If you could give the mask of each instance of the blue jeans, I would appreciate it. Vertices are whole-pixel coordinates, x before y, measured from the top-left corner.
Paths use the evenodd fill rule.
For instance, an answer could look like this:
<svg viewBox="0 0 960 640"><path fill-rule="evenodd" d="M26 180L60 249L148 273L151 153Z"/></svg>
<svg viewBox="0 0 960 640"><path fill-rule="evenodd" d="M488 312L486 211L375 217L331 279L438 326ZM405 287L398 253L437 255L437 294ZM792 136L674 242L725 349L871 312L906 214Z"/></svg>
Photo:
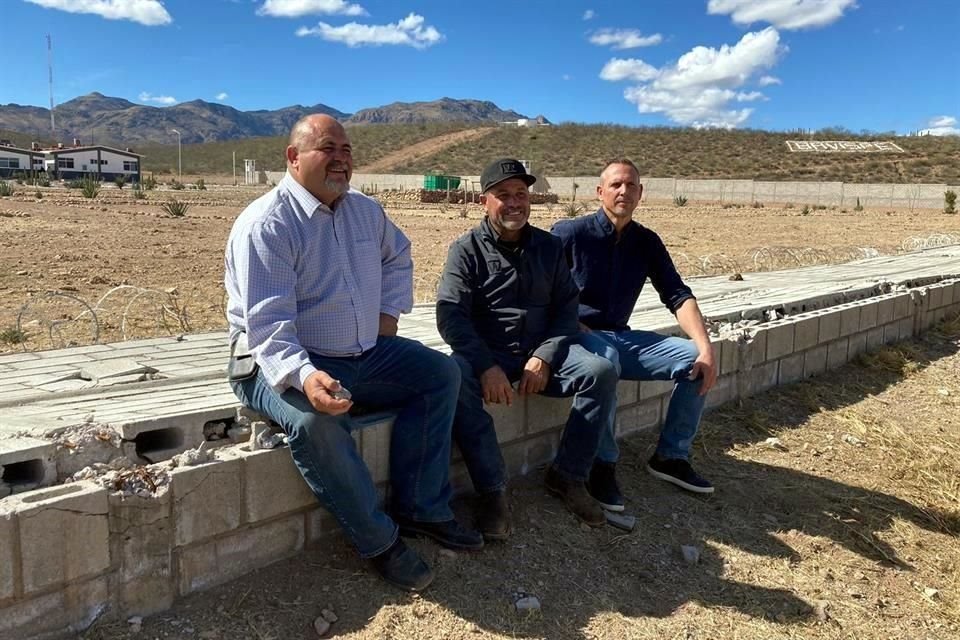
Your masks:
<svg viewBox="0 0 960 640"><path fill-rule="evenodd" d="M551 373L550 379L542 395L553 397L574 397L573 403L553 466L558 473L572 480L584 481L589 474L605 424L604 417L616 411L617 370L608 359L596 356L581 345L578 336L562 347L558 359L560 363ZM460 365L462 381L453 428L453 437L462 453L473 484L479 494L506 487L505 465L498 442L493 420L483 407L482 387L471 366L463 356L454 352L453 359ZM526 357L494 352L494 358L512 383L520 380Z"/></svg>
<svg viewBox="0 0 960 640"><path fill-rule="evenodd" d="M407 338L380 336L375 347L359 356L339 358L309 354L312 364L341 382L351 393L353 401L364 408L397 410L397 415L391 432L390 455L391 508L396 515L422 522L439 522L451 520L449 472L452 424L460 382L460 369L446 356ZM350 433L356 426L350 415L332 416L317 412L301 391L291 387L280 393L270 388L260 372L248 380L230 383L242 403L278 423L286 431L293 460L318 501L335 517L362 557L372 557L388 549L397 540L398 526L380 507L376 487Z"/></svg>
<svg viewBox="0 0 960 640"><path fill-rule="evenodd" d="M698 430L706 399L706 395L699 395L701 380L689 380L689 374L699 353L693 342L686 339L661 335L654 332L633 330L620 332L608 331L592 331L584 334L584 344L594 353L602 356L613 362L622 379L634 381L653 380L674 380L675 384L664 421L656 451L659 456L669 459L689 459L691 446ZM615 412L610 415L600 441L597 458L605 462L616 462L620 457L615 435Z"/></svg>

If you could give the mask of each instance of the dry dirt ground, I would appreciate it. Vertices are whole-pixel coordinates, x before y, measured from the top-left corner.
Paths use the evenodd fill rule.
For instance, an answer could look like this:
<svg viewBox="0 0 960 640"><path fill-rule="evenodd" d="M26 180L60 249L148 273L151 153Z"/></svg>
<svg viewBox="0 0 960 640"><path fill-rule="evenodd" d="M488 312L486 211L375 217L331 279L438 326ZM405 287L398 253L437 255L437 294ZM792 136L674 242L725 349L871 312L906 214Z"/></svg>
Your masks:
<svg viewBox="0 0 960 640"><path fill-rule="evenodd" d="M473 554L442 553L433 543L415 543L439 574L432 588L420 596L399 593L375 578L340 539L178 603L172 610L146 619L136 635L126 621L100 622L81 636L86 640L118 640L125 638L201 640L317 638L311 623L326 608L339 617L327 637L359 639L497 638L592 639L877 639L943 640L960 638L960 322L955 318L921 339L867 356L827 376L792 385L707 414L693 454L700 470L718 485L714 496L695 497L649 477L642 467L654 444L652 434L637 434L624 442L620 476L639 525L629 535L615 529L583 530L541 486L542 470L512 482L513 537ZM518 613L513 605L519 594L534 594L542 604L540 612ZM681 556L680 545L696 546L701 552L699 564L688 564Z"/></svg>
<svg viewBox="0 0 960 640"><path fill-rule="evenodd" d="M105 187L94 201L62 188L39 189L43 199L35 199L35 187L17 186L18 194L0 199L0 351L57 347L48 334L29 330L31 321L47 322L79 317L88 306L96 311L101 341L223 328L222 251L233 220L263 189L212 185L209 191L150 191L146 200L134 200L131 190ZM684 275L717 274L792 267L801 264L845 261L875 251L894 254L915 238L948 237L960 240L960 217L927 210L804 210L800 206L755 208L692 204L681 208L668 203L643 204L637 219L661 234ZM412 240L418 303L434 299L437 280L450 242L479 221L483 214L479 205L423 205L385 197L386 210ZM566 214L564 205L535 206L531 222L545 228ZM94 328L87 313L82 324L64 332L64 341L89 342ZM169 217L160 206L172 196L192 203L184 218ZM17 316L27 328L27 343L17 344ZM58 291L65 295L49 298L48 291Z"/></svg>

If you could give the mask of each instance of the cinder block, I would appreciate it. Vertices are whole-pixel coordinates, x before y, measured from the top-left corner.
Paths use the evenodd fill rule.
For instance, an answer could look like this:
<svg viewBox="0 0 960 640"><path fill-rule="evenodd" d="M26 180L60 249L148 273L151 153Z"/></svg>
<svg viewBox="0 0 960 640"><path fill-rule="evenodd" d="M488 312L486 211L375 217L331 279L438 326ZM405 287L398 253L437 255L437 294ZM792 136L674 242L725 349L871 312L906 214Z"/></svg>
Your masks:
<svg viewBox="0 0 960 640"><path fill-rule="evenodd" d="M631 433L646 430L658 429L661 423L661 400L656 398L644 401L632 407L620 411L616 417L616 434L618 439Z"/></svg>
<svg viewBox="0 0 960 640"><path fill-rule="evenodd" d="M16 586L16 564L19 560L19 546L17 542L17 529L18 525L14 514L0 512L0 601L14 597Z"/></svg>
<svg viewBox="0 0 960 640"><path fill-rule="evenodd" d="M527 466L526 455L526 443L522 442L513 442L501 447L501 453L503 457L508 477L519 476L525 475L529 470ZM470 488L473 489L471 481Z"/></svg>
<svg viewBox="0 0 960 640"><path fill-rule="evenodd" d="M848 360L848 338L842 338L832 342L828 345L827 360L827 368L831 370L843 366Z"/></svg>
<svg viewBox="0 0 960 640"><path fill-rule="evenodd" d="M894 306L893 319L897 320L911 315L913 307L913 303L912 298L909 292L905 292L897 295L894 299Z"/></svg>
<svg viewBox="0 0 960 640"><path fill-rule="evenodd" d="M111 557L119 567L113 574L113 591L119 612L123 615L149 615L170 608L176 596L172 559L173 537L173 524L171 518L171 492L165 488L161 494L148 498L110 494L109 499L109 518Z"/></svg>
<svg viewBox="0 0 960 640"><path fill-rule="evenodd" d="M859 331L860 327L860 319L861 311L859 305L849 305L842 309L840 316L841 320L840 337L847 337Z"/></svg>
<svg viewBox="0 0 960 640"><path fill-rule="evenodd" d="M322 507L318 506L305 514L305 545L312 545L336 533L341 533L341 529L335 517Z"/></svg>
<svg viewBox="0 0 960 640"><path fill-rule="evenodd" d="M877 304L877 326L885 325L893 321L895 302L894 297L896 296L889 295L880 297Z"/></svg>
<svg viewBox="0 0 960 640"><path fill-rule="evenodd" d="M941 307L943 303L943 288L939 285L934 285L927 287L926 291L929 304L928 308L932 310Z"/></svg>
<svg viewBox="0 0 960 640"><path fill-rule="evenodd" d="M505 404L487 404L483 407L490 414L494 421L498 441L502 443L510 442L521 437L526 433L527 411L527 400L516 395L512 407Z"/></svg>
<svg viewBox="0 0 960 640"><path fill-rule="evenodd" d="M781 359L779 362L778 384L783 385L789 384L803 379L803 375L804 361L805 357L803 353L797 353Z"/></svg>
<svg viewBox="0 0 960 640"><path fill-rule="evenodd" d="M767 330L767 340L766 361L774 361L794 352L794 345L795 323L787 321L782 323L771 324Z"/></svg>
<svg viewBox="0 0 960 640"><path fill-rule="evenodd" d="M572 398L552 398L536 394L525 399L527 406L526 412L527 420L525 432L530 435L546 432L566 424L572 405Z"/></svg>
<svg viewBox="0 0 960 640"><path fill-rule="evenodd" d="M659 399L664 395L671 394L675 386L674 380L644 380L639 383L639 400L643 401L656 398Z"/></svg>
<svg viewBox="0 0 960 640"><path fill-rule="evenodd" d="M247 522L253 523L287 513L309 508L317 504L316 498L297 468L287 447L273 449L238 453L243 469L244 504ZM367 448L368 429L362 432L363 448ZM373 467L365 449L364 458L373 471ZM371 457L375 459L375 453L370 453ZM374 476L375 482L381 481Z"/></svg>
<svg viewBox="0 0 960 640"><path fill-rule="evenodd" d="M907 317L899 321L899 340L907 340L912 338L915 334L912 318Z"/></svg>
<svg viewBox="0 0 960 640"><path fill-rule="evenodd" d="M941 284L942 298L942 306L949 309L954 303L954 284L951 282Z"/></svg>
<svg viewBox="0 0 960 640"><path fill-rule="evenodd" d="M848 361L852 361L859 355L866 351L866 332L860 332L848 337Z"/></svg>
<svg viewBox="0 0 960 640"><path fill-rule="evenodd" d="M799 352L813 347L818 343L820 318L818 315L804 317L795 322L794 352Z"/></svg>
<svg viewBox="0 0 960 640"><path fill-rule="evenodd" d="M883 344L883 327L876 327L866 331L866 351L874 351L880 348Z"/></svg>
<svg viewBox="0 0 960 640"><path fill-rule="evenodd" d="M811 349L804 353L804 378L807 378L824 373L826 370L827 356L827 345L819 345Z"/></svg>
<svg viewBox="0 0 960 640"><path fill-rule="evenodd" d="M860 329L864 331L876 327L878 320L879 303L874 300L868 300L860 307Z"/></svg>
<svg viewBox="0 0 960 640"><path fill-rule="evenodd" d="M243 497L241 492L242 468L240 459L232 458L190 467L181 467L171 471L171 482L174 518L176 527L174 540L177 547L193 543L238 528L243 518Z"/></svg>
<svg viewBox="0 0 960 640"><path fill-rule="evenodd" d="M529 469L533 469L542 465L552 462L555 457L558 450L560 439L560 430L554 430L556 431L543 433L534 438L524 442L526 450L526 463Z"/></svg>
<svg viewBox="0 0 960 640"><path fill-rule="evenodd" d="M723 360L723 348L725 340L720 339L719 337L711 337L711 346L713 350L714 361L716 365L718 375L722 374Z"/></svg>
<svg viewBox="0 0 960 640"><path fill-rule="evenodd" d="M639 383L635 381L623 380L619 380L617 387L617 407L624 407L632 405L638 401L639 395Z"/></svg>
<svg viewBox="0 0 960 640"><path fill-rule="evenodd" d="M900 338L900 321L895 321L883 326L883 340L884 344L888 345L896 343Z"/></svg>
<svg viewBox="0 0 960 640"><path fill-rule="evenodd" d="M18 600L3 609L0 618L0 640L21 640L25 638L54 637L76 637L77 629L85 629L108 609L110 597L107 577L99 577L91 580L73 584L46 594L31 598Z"/></svg>
<svg viewBox="0 0 960 640"><path fill-rule="evenodd" d="M767 332L761 329L753 333L752 340L741 344L739 364L738 371L745 371L754 367L764 362L766 358Z"/></svg>
<svg viewBox="0 0 960 640"><path fill-rule="evenodd" d="M109 568L110 560L107 491L88 482L84 482L43 489L7 499L15 501L19 530L24 594L29 594L62 583L67 583L97 574Z"/></svg>
<svg viewBox="0 0 960 640"><path fill-rule="evenodd" d="M360 449L361 455L369 470L375 484L378 484L389 481L390 453L391 439L394 417L379 421L364 426L360 429L361 443ZM305 485L305 481L300 482Z"/></svg>
<svg viewBox="0 0 960 640"><path fill-rule="evenodd" d="M738 341L734 338L729 338L722 341L722 346L720 354L720 375L732 374L738 370L739 358L739 351L740 347Z"/></svg>
<svg viewBox="0 0 960 640"><path fill-rule="evenodd" d="M705 406L708 410L722 405L736 398L738 385L738 373L731 373L720 376L712 389L708 393Z"/></svg>
<svg viewBox="0 0 960 640"><path fill-rule="evenodd" d="M841 318L841 310L833 309L828 309L820 318L818 341L819 344L827 344L840 336Z"/></svg>
<svg viewBox="0 0 960 640"><path fill-rule="evenodd" d="M767 362L755 367L748 372L742 372L740 375L741 387L740 392L746 397L761 393L777 384L779 364L777 361Z"/></svg>
<svg viewBox="0 0 960 640"><path fill-rule="evenodd" d="M179 593L183 595L218 585L299 552L304 547L305 535L304 519L301 513L275 522L241 530L205 543L178 550L177 557Z"/></svg>

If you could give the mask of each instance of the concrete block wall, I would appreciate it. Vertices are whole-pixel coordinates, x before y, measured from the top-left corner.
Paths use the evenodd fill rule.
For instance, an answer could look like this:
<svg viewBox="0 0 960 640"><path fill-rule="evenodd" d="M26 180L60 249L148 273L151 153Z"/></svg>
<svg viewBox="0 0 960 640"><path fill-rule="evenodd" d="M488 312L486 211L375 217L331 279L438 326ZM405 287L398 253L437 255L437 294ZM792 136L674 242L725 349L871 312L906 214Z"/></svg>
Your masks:
<svg viewBox="0 0 960 640"><path fill-rule="evenodd" d="M15 495L0 501L0 640L80 630L102 614L123 616L151 614L166 609L178 597L219 584L301 551L308 544L321 544L339 530L334 519L319 506L298 473L286 448L254 452L234 445L217 450L216 461L170 470L162 464L152 468L169 471L169 483L150 499L112 493L91 482L79 482ZM784 318L714 340L720 376L707 401L710 408L837 368L863 352L914 336L950 314L960 313L960 280L951 280ZM536 396L520 399L511 407L490 407L511 475L525 474L552 460L571 402ZM657 429L662 423L672 389L672 382L622 382L618 388L617 435ZM354 437L384 497L387 493L391 416L381 414L365 417ZM458 452L453 452L451 478L458 492L470 491L469 479Z"/></svg>

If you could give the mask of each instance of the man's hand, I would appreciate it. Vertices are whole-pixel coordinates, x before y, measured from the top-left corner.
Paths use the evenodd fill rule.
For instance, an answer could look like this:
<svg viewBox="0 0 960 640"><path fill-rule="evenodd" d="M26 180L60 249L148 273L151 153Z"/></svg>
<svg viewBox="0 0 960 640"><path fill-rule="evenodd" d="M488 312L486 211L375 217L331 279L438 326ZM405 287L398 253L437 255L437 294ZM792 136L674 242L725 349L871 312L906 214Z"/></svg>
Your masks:
<svg viewBox="0 0 960 640"><path fill-rule="evenodd" d="M309 376L303 383L303 392L312 405L318 412L334 416L346 413L353 405L353 401L344 399L339 400L330 395L342 388L339 382L323 371L317 371Z"/></svg>
<svg viewBox="0 0 960 640"><path fill-rule="evenodd" d="M524 367L518 390L520 394L534 394L542 392L546 387L549 381L551 373L550 365L543 360L534 356L527 361Z"/></svg>
<svg viewBox="0 0 960 640"><path fill-rule="evenodd" d="M482 387L484 402L491 404L507 403L508 407L512 405L513 395L513 390L510 382L501 367L495 365L482 373L480 377L480 382Z"/></svg>
<svg viewBox="0 0 960 640"><path fill-rule="evenodd" d="M702 380L698 395L704 395L715 385L717 378L717 369L714 360L714 355L712 345L705 352L701 352L695 361L691 370L690 378L695 379L702 376Z"/></svg>
<svg viewBox="0 0 960 640"><path fill-rule="evenodd" d="M398 331L398 319L386 313L379 313L379 324L378 335L387 336L396 336Z"/></svg>

